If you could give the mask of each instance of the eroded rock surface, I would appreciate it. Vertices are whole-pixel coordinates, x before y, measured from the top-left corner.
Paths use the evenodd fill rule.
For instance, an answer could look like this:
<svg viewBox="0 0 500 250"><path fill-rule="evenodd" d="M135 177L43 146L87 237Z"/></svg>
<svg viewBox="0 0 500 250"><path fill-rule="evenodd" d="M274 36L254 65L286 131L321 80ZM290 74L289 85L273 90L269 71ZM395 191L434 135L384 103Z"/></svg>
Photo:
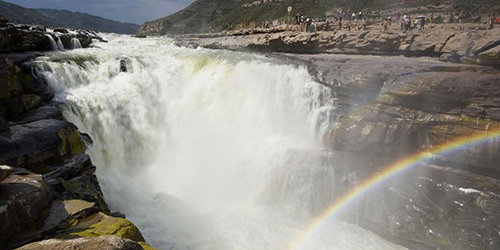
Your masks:
<svg viewBox="0 0 500 250"><path fill-rule="evenodd" d="M486 30L453 30L436 28L418 32L403 32L395 30L385 32L378 30L343 31L311 33L290 31L284 31L275 33L231 32L224 36L200 36L193 35L176 37L176 44L181 46L246 51L299 53L324 53L347 54L378 55L395 55L439 57L446 61L485 65L500 68L500 64L498 51L500 44L500 29Z"/></svg>
<svg viewBox="0 0 500 250"><path fill-rule="evenodd" d="M43 181L42 176L23 169L15 169L17 170L0 183L0 248L4 247L8 239L20 232L39 220L41 212L48 207L52 199L49 187Z"/></svg>
<svg viewBox="0 0 500 250"><path fill-rule="evenodd" d="M102 236L104 237L88 238L81 238L69 240L65 240L51 239L33 243L22 247L16 250L60 250L75 249L98 250L143 250L143 247L139 244L133 241L113 236Z"/></svg>

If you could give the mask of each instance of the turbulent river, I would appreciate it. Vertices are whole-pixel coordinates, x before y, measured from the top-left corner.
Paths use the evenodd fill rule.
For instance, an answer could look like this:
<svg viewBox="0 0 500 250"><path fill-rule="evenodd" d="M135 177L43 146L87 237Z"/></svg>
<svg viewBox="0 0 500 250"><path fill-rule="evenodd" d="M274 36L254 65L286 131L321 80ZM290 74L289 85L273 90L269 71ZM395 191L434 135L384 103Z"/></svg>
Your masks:
<svg viewBox="0 0 500 250"><path fill-rule="evenodd" d="M97 173L107 201L112 210L122 212L139 227L149 243L161 249L196 250L288 250L314 217L332 201L329 192L333 186L334 168L323 166L313 159L304 160L296 159L297 154L322 151L321 133L327 123L332 122L330 114L335 108L331 91L313 80L306 68L254 54L175 47L168 38L135 39L127 36L105 35L110 43L99 43L93 48L51 53L37 60L38 72L56 92L56 100L64 104L64 117L90 135L95 144L87 150L98 169ZM332 220L298 249L320 250L325 249L402 249L355 225L339 220ZM120 72L120 60L127 63L127 72Z"/></svg>

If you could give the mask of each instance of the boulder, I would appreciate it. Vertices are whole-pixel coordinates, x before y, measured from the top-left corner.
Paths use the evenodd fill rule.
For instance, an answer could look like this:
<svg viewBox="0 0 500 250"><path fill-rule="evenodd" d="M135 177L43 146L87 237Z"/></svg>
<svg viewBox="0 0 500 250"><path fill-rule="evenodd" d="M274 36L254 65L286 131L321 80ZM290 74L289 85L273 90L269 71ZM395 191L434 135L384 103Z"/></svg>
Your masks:
<svg viewBox="0 0 500 250"><path fill-rule="evenodd" d="M55 31L53 32L56 32L64 34L68 34L69 33L68 30L61 28L57 28L53 30Z"/></svg>
<svg viewBox="0 0 500 250"><path fill-rule="evenodd" d="M484 51L480 53L476 56L476 63L480 65L492 66L495 67L500 68L500 45L497 46L492 48Z"/></svg>
<svg viewBox="0 0 500 250"><path fill-rule="evenodd" d="M7 240L28 227L40 219L40 214L50 203L52 198L49 187L42 181L42 176L22 169L15 169L17 170L0 183L0 248L3 248Z"/></svg>
<svg viewBox="0 0 500 250"><path fill-rule="evenodd" d="M38 31L32 31L28 29L20 29L13 27L9 27L5 28L0 28L0 52L14 52L37 51L48 51L52 50L49 38L42 32Z"/></svg>
<svg viewBox="0 0 500 250"><path fill-rule="evenodd" d="M75 249L98 250L143 250L144 248L139 244L133 241L117 237L111 236L102 236L104 237L82 238L67 240L51 239L33 243L16 249L19 250L62 250Z"/></svg>
<svg viewBox="0 0 500 250"><path fill-rule="evenodd" d="M36 163L40 163L58 158L66 155L84 153L86 149L86 145L81 138L76 127L73 124L63 121L51 119L47 119L24 124L16 125L10 127L10 132L8 135L0 136L0 145L3 149L0 153L0 160L6 162L10 162L13 166L28 167Z"/></svg>
<svg viewBox="0 0 500 250"><path fill-rule="evenodd" d="M11 121L16 125L26 124L40 120L53 119L62 120L63 118L61 109L57 107L58 103L47 103L40 106L40 107L26 112L13 118Z"/></svg>
<svg viewBox="0 0 500 250"><path fill-rule="evenodd" d="M1 182L9 176L14 170L14 169L8 166L4 165L0 165L0 182Z"/></svg>
<svg viewBox="0 0 500 250"><path fill-rule="evenodd" d="M89 46L92 42L92 37L86 34L77 34L76 37L80 42L83 48L85 48L89 47Z"/></svg>
<svg viewBox="0 0 500 250"><path fill-rule="evenodd" d="M71 223L72 223L76 220L85 218L97 212L98 212L98 207L93 203L80 200L73 200L63 201L57 200L53 202L46 218L41 218L39 225L32 226L27 230L21 232L10 238L8 248L12 249L35 241L41 240L54 233L58 230L63 230L69 228Z"/></svg>
<svg viewBox="0 0 500 250"><path fill-rule="evenodd" d="M85 174L93 174L97 168L91 163L90 157L85 154L72 155L72 156L65 160L61 166L50 166L45 170L46 174L43 174L44 181L52 187L56 192L61 193L65 192L66 189L61 181L69 181L77 177L81 176ZM76 189L71 191L76 192Z"/></svg>
<svg viewBox="0 0 500 250"><path fill-rule="evenodd" d="M65 35L60 36L61 41L63 44L65 48L72 48L71 41L73 38L77 38L79 41L82 47L83 48L87 48L92 42L92 37L88 35L84 34L80 34L74 35L67 34Z"/></svg>

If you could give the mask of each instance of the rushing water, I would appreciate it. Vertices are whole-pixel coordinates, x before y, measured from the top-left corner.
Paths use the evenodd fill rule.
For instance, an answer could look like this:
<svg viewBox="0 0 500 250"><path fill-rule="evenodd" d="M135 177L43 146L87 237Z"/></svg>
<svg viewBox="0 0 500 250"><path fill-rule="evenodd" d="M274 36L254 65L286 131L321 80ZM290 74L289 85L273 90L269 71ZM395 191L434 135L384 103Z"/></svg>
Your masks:
<svg viewBox="0 0 500 250"><path fill-rule="evenodd" d="M224 51L177 48L166 38L136 39L124 36L108 35L109 43L98 43L96 48L56 52L38 60L38 71L57 93L56 99L65 103L65 118L93 137L94 145L88 151L98 169L98 175L107 201L112 209L121 211L140 228L148 242L161 249L225 250L229 249L248 250L271 250L290 249L290 245L302 232L318 211L329 203L329 191L333 186L334 169L320 164L312 157L306 161L295 159L304 152L321 152L322 148L317 139L334 108L333 99L328 89L315 82L305 68L257 55ZM326 249L400 249L370 232L345 222L332 220L328 226L309 241L305 249L317 250ZM122 59L127 65L127 72L119 72Z"/></svg>

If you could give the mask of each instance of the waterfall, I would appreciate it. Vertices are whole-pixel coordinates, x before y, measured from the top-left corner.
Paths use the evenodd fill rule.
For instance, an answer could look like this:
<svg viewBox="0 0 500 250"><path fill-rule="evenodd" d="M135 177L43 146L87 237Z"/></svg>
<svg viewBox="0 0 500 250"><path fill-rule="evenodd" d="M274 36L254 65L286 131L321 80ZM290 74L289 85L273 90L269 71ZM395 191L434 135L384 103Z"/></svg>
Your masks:
<svg viewBox="0 0 500 250"><path fill-rule="evenodd" d="M70 49L77 49L82 48L81 44L78 38L72 38L70 42Z"/></svg>
<svg viewBox="0 0 500 250"><path fill-rule="evenodd" d="M127 36L107 35L108 43L99 43L97 47L38 58L36 62L37 71L56 92L56 100L64 103L64 117L92 137L94 144L88 151L98 169L97 174L111 209L121 211L140 228L148 242L161 249L228 250L285 250L320 210L328 206L336 172L328 163L335 156L325 155L317 138L327 123L335 120L332 114L335 107L330 89L315 82L306 68L259 55L235 52L180 48L173 46L172 41L166 38L135 39ZM322 232L314 237L311 249L319 250L336 249L402 249L355 225L340 221L332 221ZM124 59L133 70L124 72L120 69L120 61Z"/></svg>
<svg viewBox="0 0 500 250"><path fill-rule="evenodd" d="M57 44L58 50L62 51L65 50L64 46L59 36L57 39Z"/></svg>
<svg viewBox="0 0 500 250"><path fill-rule="evenodd" d="M55 41L53 37L52 36L47 34L46 37L48 37L50 42L51 48L53 51L57 51L58 50L58 46Z"/></svg>

